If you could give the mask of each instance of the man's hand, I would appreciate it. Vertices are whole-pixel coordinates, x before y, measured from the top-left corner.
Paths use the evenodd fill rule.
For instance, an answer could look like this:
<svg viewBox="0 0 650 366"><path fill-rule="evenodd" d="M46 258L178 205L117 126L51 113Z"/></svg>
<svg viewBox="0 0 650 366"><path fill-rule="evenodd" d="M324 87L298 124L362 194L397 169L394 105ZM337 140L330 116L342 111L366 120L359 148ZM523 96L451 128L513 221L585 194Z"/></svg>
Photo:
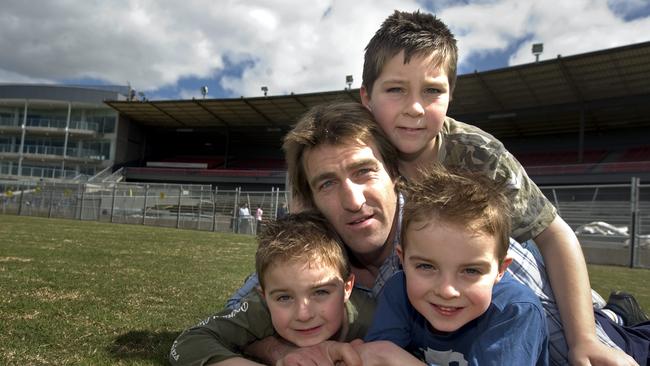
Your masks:
<svg viewBox="0 0 650 366"><path fill-rule="evenodd" d="M633 358L621 351L607 346L601 343L597 340L593 340L580 343L571 348L569 352L569 360L571 365L580 366L638 366L638 364Z"/></svg>
<svg viewBox="0 0 650 366"><path fill-rule="evenodd" d="M351 344L333 341L326 341L317 345L309 347L302 347L294 350L287 354L280 360L276 364L276 366L331 366L343 364L347 366L362 366L361 359Z"/></svg>

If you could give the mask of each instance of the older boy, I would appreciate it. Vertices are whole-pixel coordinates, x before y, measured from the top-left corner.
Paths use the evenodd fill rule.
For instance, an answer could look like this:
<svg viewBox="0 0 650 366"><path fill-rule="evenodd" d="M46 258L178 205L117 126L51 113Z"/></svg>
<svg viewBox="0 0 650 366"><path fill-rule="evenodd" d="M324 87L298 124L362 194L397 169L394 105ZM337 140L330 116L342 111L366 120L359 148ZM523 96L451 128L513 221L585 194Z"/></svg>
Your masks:
<svg viewBox="0 0 650 366"><path fill-rule="evenodd" d="M545 303L551 335L551 359L560 364L572 363L577 364L620 364L621 359L632 361L620 351L599 326L597 335L585 261L577 238L516 160L497 139L477 128L454 120L445 114L455 85L457 56L456 40L446 25L432 15L418 12L410 13L397 11L388 17L366 47L361 95L362 102L371 111L393 145L399 150L399 172L408 179L415 180L417 170L437 162L447 166L456 166L484 173L491 177L509 182L508 198L512 200L514 209L512 216L512 237L522 242L533 238L543 257L557 305L549 288L540 285L538 295L549 301Z"/></svg>
<svg viewBox="0 0 650 366"><path fill-rule="evenodd" d="M530 289L515 280L506 270L511 261L507 254L509 245L510 221L507 215L509 207L501 186L482 174L446 171L440 165L423 172L417 183L410 183L402 192L406 198L402 227L402 243L396 248L404 269L389 280L380 296L373 324L365 340L370 341L388 340L401 348L369 343L361 347L365 364L376 362L383 365L421 365L423 360L428 365L487 365L548 365L548 336L544 311L540 301ZM413 358L402 349L417 357Z"/></svg>
<svg viewBox="0 0 650 366"><path fill-rule="evenodd" d="M310 213L288 215L285 219L270 222L258 238L259 246L256 253L256 272L260 280L261 292L249 294L237 309L220 312L181 334L173 344L169 358L172 365L259 365L243 358L241 354L244 347L253 342L271 336L277 336L294 346L305 347L316 345L328 340L346 342L364 336L370 323L375 302L365 294L353 289L354 279L344 249L321 215Z"/></svg>

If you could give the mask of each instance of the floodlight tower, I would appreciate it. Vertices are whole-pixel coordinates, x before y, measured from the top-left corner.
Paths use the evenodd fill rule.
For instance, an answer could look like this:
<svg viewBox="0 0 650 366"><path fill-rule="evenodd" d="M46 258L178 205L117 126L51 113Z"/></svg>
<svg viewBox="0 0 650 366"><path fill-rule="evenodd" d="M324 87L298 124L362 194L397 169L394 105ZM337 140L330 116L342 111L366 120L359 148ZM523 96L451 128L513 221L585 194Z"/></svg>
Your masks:
<svg viewBox="0 0 650 366"><path fill-rule="evenodd" d="M262 86L261 89L263 91L265 98L267 95L268 91L268 87L266 86Z"/></svg>
<svg viewBox="0 0 650 366"><path fill-rule="evenodd" d="M201 89L201 93L203 97L203 99L205 99L207 94L208 94L208 87L206 86L202 86Z"/></svg>
<svg viewBox="0 0 650 366"><path fill-rule="evenodd" d="M351 86L353 82L353 75L346 75L346 79L347 87L348 90L351 90Z"/></svg>
<svg viewBox="0 0 650 366"><path fill-rule="evenodd" d="M543 43L536 43L532 45L532 52L535 56L535 61L536 63L539 62L539 56L543 51Z"/></svg>

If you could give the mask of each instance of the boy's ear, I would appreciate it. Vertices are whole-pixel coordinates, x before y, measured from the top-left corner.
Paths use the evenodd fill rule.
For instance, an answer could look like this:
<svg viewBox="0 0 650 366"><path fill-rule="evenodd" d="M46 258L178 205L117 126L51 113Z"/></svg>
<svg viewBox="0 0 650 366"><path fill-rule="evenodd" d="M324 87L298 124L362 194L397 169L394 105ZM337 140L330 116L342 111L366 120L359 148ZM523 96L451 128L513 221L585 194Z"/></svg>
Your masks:
<svg viewBox="0 0 650 366"><path fill-rule="evenodd" d="M401 264L404 266L404 259L403 254L404 256L403 249L403 248L401 244L398 244L395 249L396 249L396 253L398 256Z"/></svg>
<svg viewBox="0 0 650 366"><path fill-rule="evenodd" d="M360 88L360 92L361 102L368 110L372 112L370 105L369 106L370 100L370 94L369 96L368 91L363 84Z"/></svg>
<svg viewBox="0 0 650 366"><path fill-rule="evenodd" d="M508 256L506 256L501 263L499 267L499 270L495 283L500 281L504 275L507 268L512 262L512 258Z"/></svg>
<svg viewBox="0 0 650 366"><path fill-rule="evenodd" d="M255 289L262 298L266 297L265 296L264 291L262 287L258 285L258 286L255 287Z"/></svg>
<svg viewBox="0 0 650 366"><path fill-rule="evenodd" d="M351 273L347 280L347 281L344 282L344 302L348 302L350 295L351 297L352 290L354 286L355 279L355 275Z"/></svg>

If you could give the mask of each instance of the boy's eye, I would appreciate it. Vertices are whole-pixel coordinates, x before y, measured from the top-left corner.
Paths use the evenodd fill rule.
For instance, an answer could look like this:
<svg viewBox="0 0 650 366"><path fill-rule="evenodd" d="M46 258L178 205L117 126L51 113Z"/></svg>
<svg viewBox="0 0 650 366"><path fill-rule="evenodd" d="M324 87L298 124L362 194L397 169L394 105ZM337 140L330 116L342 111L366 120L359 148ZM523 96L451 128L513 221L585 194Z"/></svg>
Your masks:
<svg viewBox="0 0 650 366"><path fill-rule="evenodd" d="M403 88L397 87L390 87L385 91L388 93L401 93L403 92Z"/></svg>
<svg viewBox="0 0 650 366"><path fill-rule="evenodd" d="M279 302L287 302L291 300L291 296L287 295L280 295L276 297L276 301Z"/></svg>
<svg viewBox="0 0 650 366"><path fill-rule="evenodd" d="M467 268L463 271L466 273L470 275L481 275L482 273L482 271L480 269L476 268Z"/></svg>
<svg viewBox="0 0 650 366"><path fill-rule="evenodd" d="M436 88L426 88L425 91L426 94L440 94L443 92L440 89Z"/></svg>
<svg viewBox="0 0 650 366"><path fill-rule="evenodd" d="M319 289L314 292L314 295L319 296L326 296L330 294L331 293L327 290L323 289Z"/></svg>
<svg viewBox="0 0 650 366"><path fill-rule="evenodd" d="M431 264L425 263L419 263L415 265L415 268L418 270L426 271L430 271L435 269Z"/></svg>

